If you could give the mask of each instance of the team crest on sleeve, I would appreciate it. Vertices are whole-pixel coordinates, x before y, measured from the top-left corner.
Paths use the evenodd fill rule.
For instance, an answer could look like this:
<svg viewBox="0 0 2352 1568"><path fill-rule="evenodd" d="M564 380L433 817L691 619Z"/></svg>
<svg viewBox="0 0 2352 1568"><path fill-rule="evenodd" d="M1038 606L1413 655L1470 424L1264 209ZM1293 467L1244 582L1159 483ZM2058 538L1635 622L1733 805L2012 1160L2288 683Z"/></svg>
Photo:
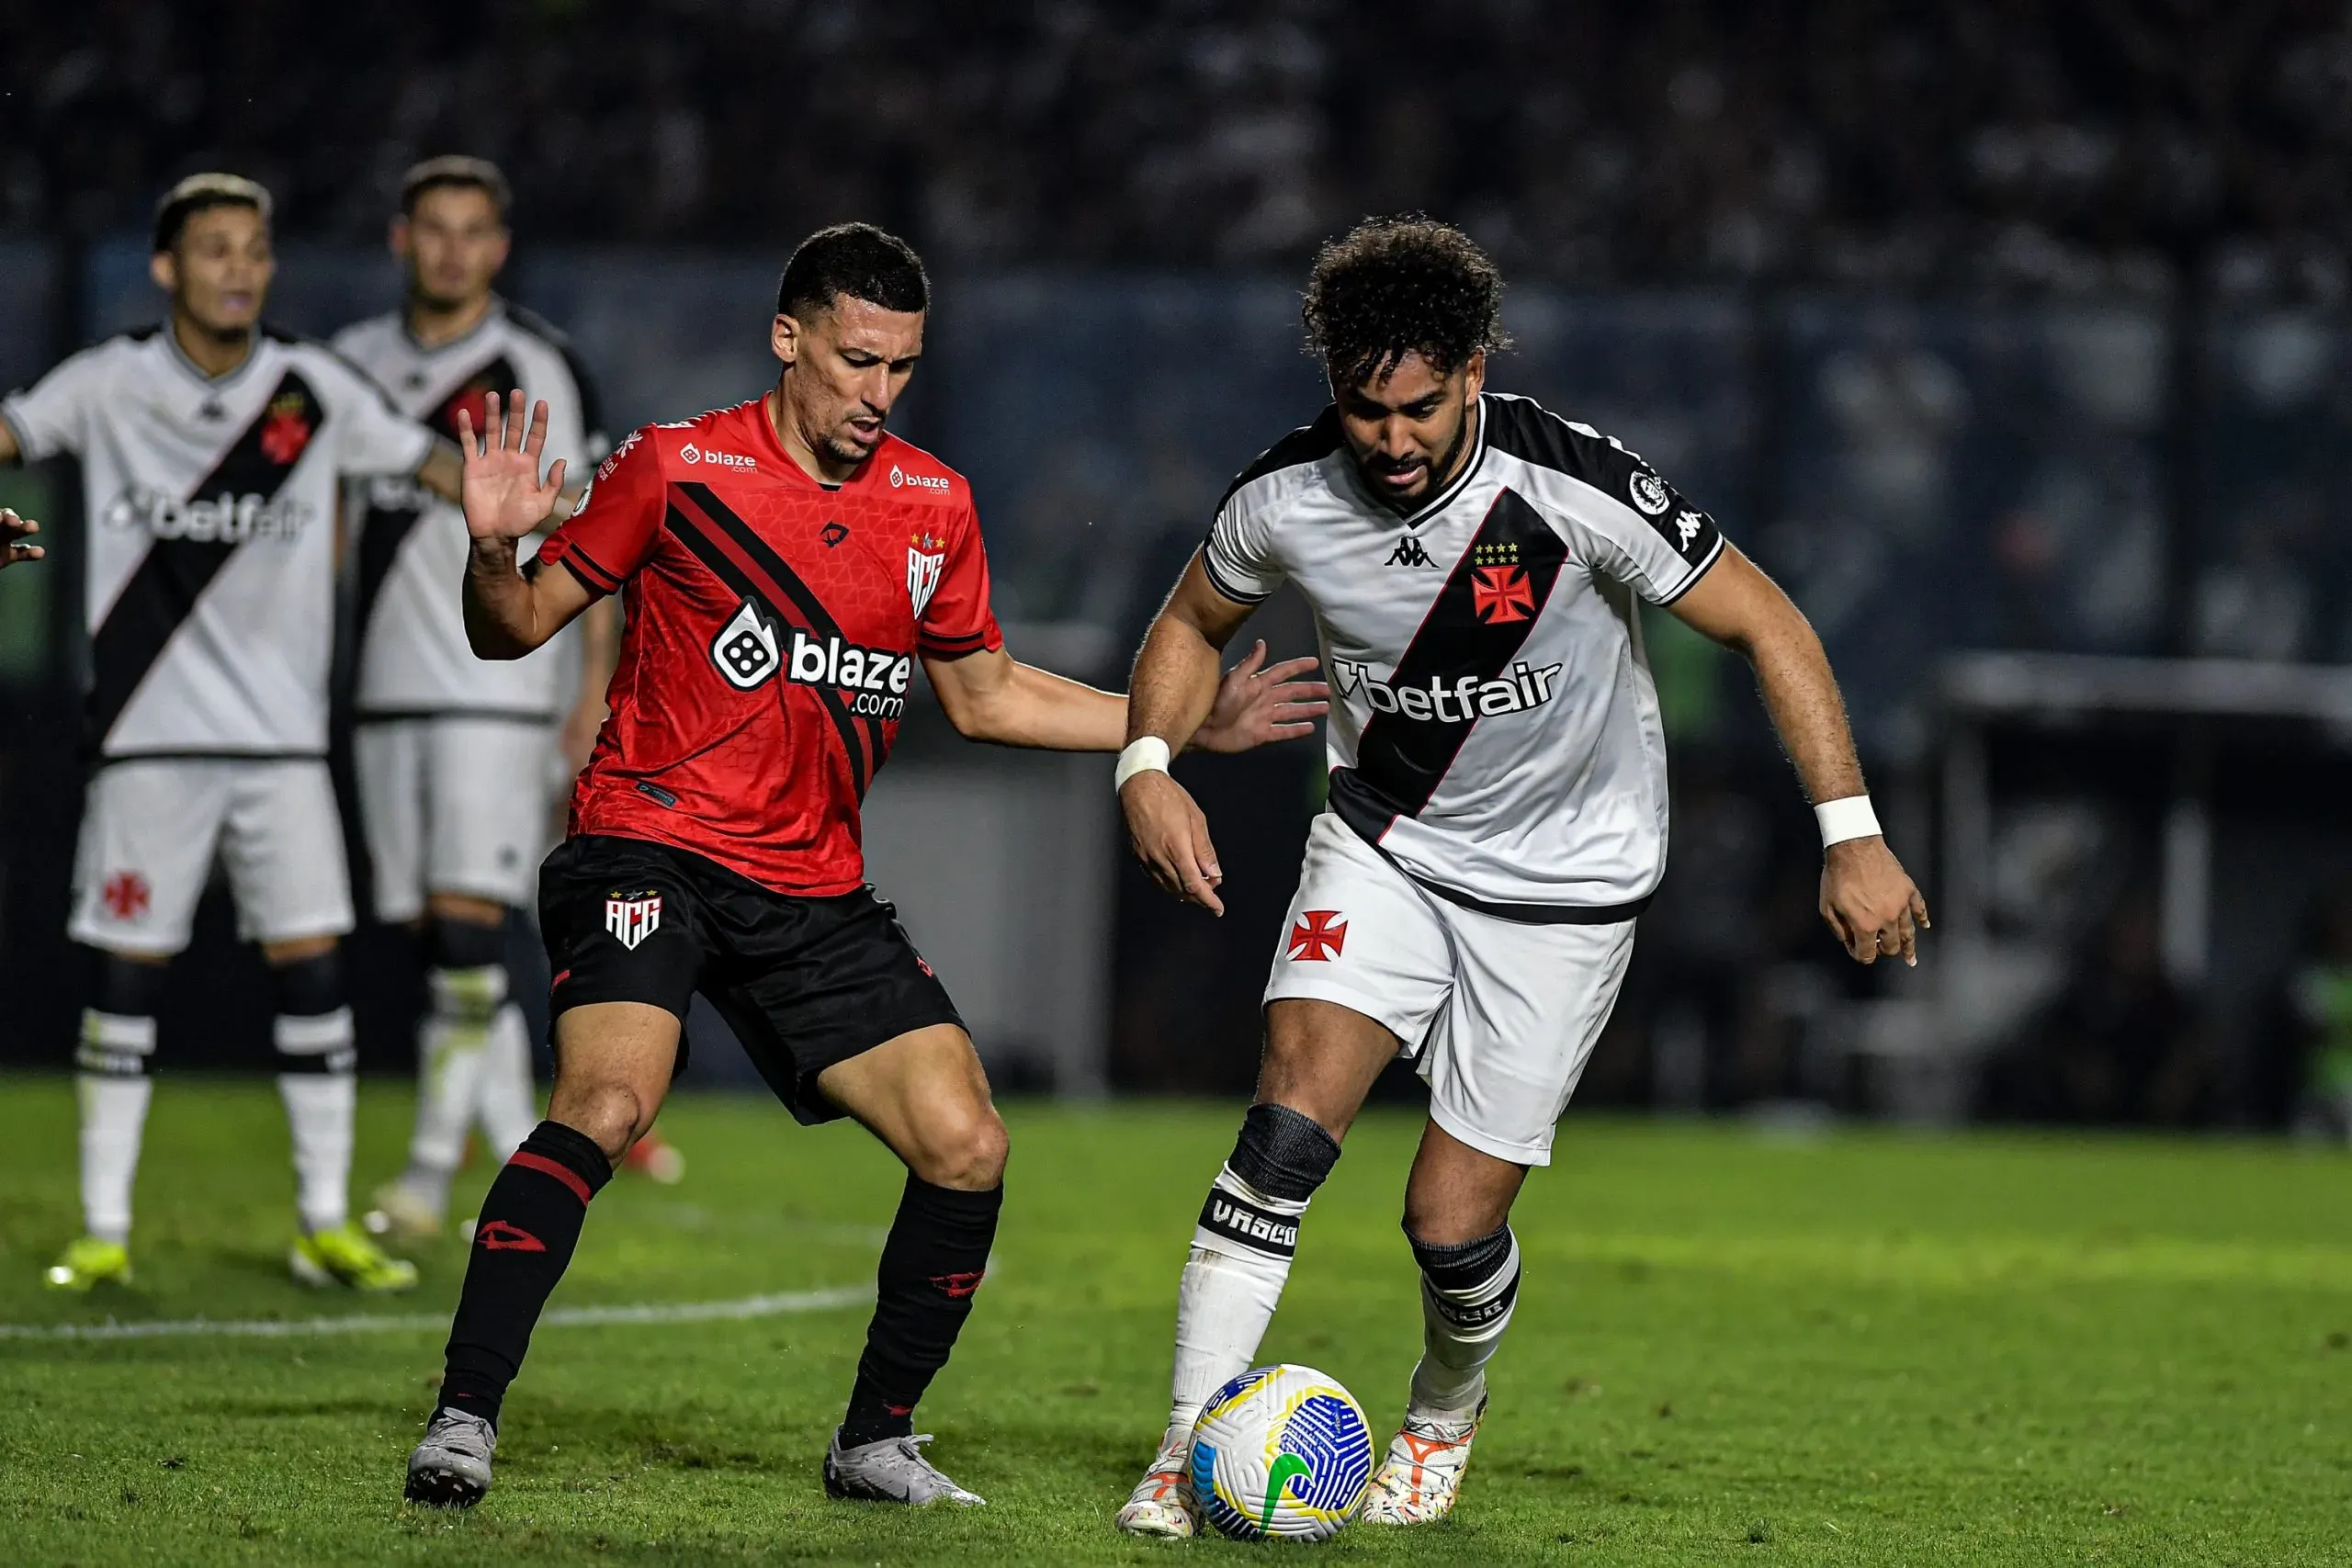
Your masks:
<svg viewBox="0 0 2352 1568"><path fill-rule="evenodd" d="M946 558L946 540L927 528L910 535L908 554L908 590L915 616L920 619L941 581Z"/></svg>
<svg viewBox="0 0 2352 1568"><path fill-rule="evenodd" d="M1671 503L1671 497L1664 481L1656 474L1638 468L1633 471L1629 483L1630 496L1634 506L1645 516L1655 517L1666 512Z"/></svg>
<svg viewBox="0 0 2352 1568"><path fill-rule="evenodd" d="M712 662L725 680L738 691L752 691L774 677L783 666L783 658L775 632L748 599L717 633L708 648Z"/></svg>
<svg viewBox="0 0 2352 1568"><path fill-rule="evenodd" d="M637 892L616 891L607 896L605 910L606 930L626 948L632 951L660 928L662 901L658 892L649 890Z"/></svg>

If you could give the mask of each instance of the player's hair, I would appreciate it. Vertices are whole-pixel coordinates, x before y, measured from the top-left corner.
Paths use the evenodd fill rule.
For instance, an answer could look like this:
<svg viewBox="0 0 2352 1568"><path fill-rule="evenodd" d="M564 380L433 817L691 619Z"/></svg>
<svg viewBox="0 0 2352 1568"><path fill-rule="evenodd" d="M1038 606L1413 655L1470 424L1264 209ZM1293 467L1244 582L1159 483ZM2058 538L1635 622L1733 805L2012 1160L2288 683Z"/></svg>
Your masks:
<svg viewBox="0 0 2352 1568"><path fill-rule="evenodd" d="M400 211L403 217L413 217L419 200L429 191L444 188L475 189L487 195L501 223L505 223L512 206L513 190L504 174L492 161L469 155L452 154L429 158L412 166L402 176L400 190Z"/></svg>
<svg viewBox="0 0 2352 1568"><path fill-rule="evenodd" d="M822 229L806 238L793 252L778 281L776 313L797 316L830 308L837 298L844 295L893 311L912 312L928 309L929 281L920 257L907 242L872 224L853 221Z"/></svg>
<svg viewBox="0 0 2352 1568"><path fill-rule="evenodd" d="M268 191L257 182L229 173L209 172L191 175L173 186L156 204L153 234L153 251L158 254L174 250L190 219L199 212L224 206L244 207L257 212L266 226L270 220L274 203Z"/></svg>
<svg viewBox="0 0 2352 1568"><path fill-rule="evenodd" d="M1314 262L1302 305L1308 348L1322 358L1335 385L1351 387L1390 373L1406 355L1418 353L1441 375L1449 375L1477 352L1505 349L1510 344L1499 321L1503 280L1494 263L1469 236L1455 227L1418 215L1366 220L1340 239L1325 243Z"/></svg>

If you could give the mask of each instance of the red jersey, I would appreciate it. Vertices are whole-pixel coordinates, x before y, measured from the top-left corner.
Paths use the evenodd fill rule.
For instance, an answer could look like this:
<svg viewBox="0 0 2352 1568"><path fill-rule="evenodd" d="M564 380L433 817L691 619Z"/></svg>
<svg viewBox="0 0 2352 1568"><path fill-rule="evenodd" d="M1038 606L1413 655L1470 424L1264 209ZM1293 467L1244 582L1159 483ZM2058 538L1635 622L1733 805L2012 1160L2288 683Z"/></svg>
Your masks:
<svg viewBox="0 0 2352 1568"><path fill-rule="evenodd" d="M968 483L923 451L888 435L855 478L836 489L813 480L780 446L761 399L685 421L635 431L600 466L576 514L546 540L537 560L560 564L598 596L628 587L626 631L606 698L611 711L572 797L570 832L645 839L697 853L779 893L831 897L863 885L860 802L895 739L911 684L914 655L952 658L1002 646Z"/></svg>

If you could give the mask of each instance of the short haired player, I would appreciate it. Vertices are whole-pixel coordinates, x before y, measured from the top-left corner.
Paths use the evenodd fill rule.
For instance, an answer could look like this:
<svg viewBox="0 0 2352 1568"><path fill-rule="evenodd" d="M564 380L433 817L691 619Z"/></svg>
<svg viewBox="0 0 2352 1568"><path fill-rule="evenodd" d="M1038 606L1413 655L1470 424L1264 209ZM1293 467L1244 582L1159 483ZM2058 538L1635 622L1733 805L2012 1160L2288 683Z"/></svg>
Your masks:
<svg viewBox="0 0 2352 1568"><path fill-rule="evenodd" d="M930 291L921 263L905 243L867 225L841 225L804 241L782 276L770 341L784 368L773 391L743 404L631 434L602 465L579 510L521 571L514 544L546 519L558 478L540 479L546 410L525 431L521 394L485 411L487 442L467 457L465 513L474 542L464 604L472 646L489 658L526 655L596 600L627 585L629 609L606 723L573 796L571 835L542 867L539 911L552 971L557 1072L548 1116L498 1176L483 1204L435 1413L408 1469L413 1500L467 1506L488 1487L502 1403L544 1303L572 1255L590 1200L656 1114L684 1050L681 1021L696 990L717 1007L784 1103L804 1122L854 1116L903 1160L910 1174L880 1260L876 1306L845 1413L821 1465L830 1494L909 1504L979 1501L924 1461L910 1416L968 1314L997 1224L1007 1143L977 1055L947 993L863 874L859 802L894 741L918 659L954 727L971 739L1054 750L1114 751L1126 734L1125 701L1012 660L989 608L988 567L968 486L936 458L888 434L886 423L922 353ZM1323 688L1290 682L1311 660L1261 669L1262 647L1216 686L1198 740L1227 750L1310 730Z"/></svg>
<svg viewBox="0 0 2352 1568"><path fill-rule="evenodd" d="M1451 1509L1487 1399L1485 1368L1510 1318L1521 1266L1508 1215L1530 1167L1547 1164L1556 1122L1617 995L1640 914L1663 872L1668 800L1658 705L1638 639L1638 601L1657 604L1754 664L1765 704L1825 828L1822 914L1857 960L1912 953L1926 907L1875 828L1835 682L1815 635L1784 594L1635 454L1524 399L1485 391L1488 352L1501 346L1498 274L1469 238L1442 223L1370 221L1323 251L1311 275L1304 315L1335 400L1239 476L1138 656L1117 786L1135 851L1165 889L1219 913L1217 861L1202 812L1163 766L1209 706L1221 649L1263 598L1287 580L1313 608L1335 700L1329 733L1329 809L1312 824L1299 885L1273 958L1258 1096L1204 1205L1179 1289L1171 1413L1161 1447L1117 1520L1135 1535L1189 1536L1197 1520L1184 1476L1193 1419L1210 1393L1250 1365L1287 1276L1302 1218L1375 1077L1402 1054L1430 1085L1430 1119L1405 1189L1404 1226L1421 1272L1425 1342L1402 1426L1373 1483L1363 1517L1396 1525L1438 1518Z"/></svg>
<svg viewBox="0 0 2352 1568"><path fill-rule="evenodd" d="M346 476L401 475L454 497L459 479L457 449L398 412L366 377L324 347L264 328L260 315L274 272L267 192L248 179L206 173L175 185L157 208L150 274L171 300L167 324L116 337L69 358L31 388L0 401L0 461L77 457L86 502L86 611L91 668L85 737L92 764L75 864L70 935L92 950L92 983L78 1053L84 1234L47 1272L51 1285L74 1291L129 1279L131 1193L151 1087L147 1074L166 964L188 942L193 913L216 858L225 866L243 936L260 942L273 978L278 1082L291 1127L300 1227L288 1257L298 1279L373 1291L406 1290L417 1276L349 1222L346 1189L353 1137L354 1040L338 948L353 919L339 818L325 761L335 585L337 487Z"/></svg>
<svg viewBox="0 0 2352 1568"><path fill-rule="evenodd" d="M376 1191L370 1227L419 1236L441 1230L451 1180L477 1123L496 1161L513 1153L538 1120L527 1031L511 987L505 951L508 913L530 903L553 795L584 762L602 709L615 633L612 604L594 605L574 631L523 660L482 661L468 647L457 593L469 549L460 510L401 476L387 476L356 487L356 618L360 639L355 697L355 770L378 919L416 930L426 957L427 1009L418 1026L418 1097L407 1162L400 1177ZM454 439L458 412L517 389L548 407L548 450L582 477L606 448L592 385L560 333L494 289L511 249L509 184L496 165L478 158L446 155L417 164L404 175L388 241L405 275L401 308L352 324L333 345L374 378L405 412Z"/></svg>

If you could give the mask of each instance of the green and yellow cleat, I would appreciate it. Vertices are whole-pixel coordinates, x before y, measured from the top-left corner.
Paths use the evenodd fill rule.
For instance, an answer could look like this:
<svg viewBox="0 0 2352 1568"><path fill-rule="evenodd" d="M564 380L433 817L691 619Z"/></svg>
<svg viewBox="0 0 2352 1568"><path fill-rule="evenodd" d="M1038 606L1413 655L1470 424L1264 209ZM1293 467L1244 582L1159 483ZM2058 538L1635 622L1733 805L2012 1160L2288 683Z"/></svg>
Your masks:
<svg viewBox="0 0 2352 1568"><path fill-rule="evenodd" d="M86 1235L74 1241L44 1274L44 1281L50 1288L85 1293L99 1283L129 1284L132 1278L132 1269L126 1246Z"/></svg>
<svg viewBox="0 0 2352 1568"><path fill-rule="evenodd" d="M357 1225L348 1223L334 1229L310 1234L298 1238L289 1252L289 1265L296 1280L316 1287L342 1286L368 1293L391 1293L413 1289L419 1280L415 1264L390 1256Z"/></svg>

